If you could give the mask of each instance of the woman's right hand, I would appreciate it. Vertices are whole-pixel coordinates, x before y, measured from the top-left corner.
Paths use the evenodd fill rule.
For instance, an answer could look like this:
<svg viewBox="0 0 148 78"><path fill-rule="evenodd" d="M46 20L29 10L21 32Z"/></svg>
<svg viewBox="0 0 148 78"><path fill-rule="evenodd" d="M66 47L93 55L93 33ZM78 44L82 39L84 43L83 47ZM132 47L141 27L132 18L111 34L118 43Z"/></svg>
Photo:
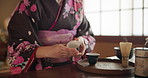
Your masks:
<svg viewBox="0 0 148 78"><path fill-rule="evenodd" d="M57 45L49 46L41 46L37 49L36 53L36 57L39 58L44 58L48 57L55 58L70 57L75 56L79 56L79 51L74 48L69 48L65 46L67 45L61 44L55 44Z"/></svg>

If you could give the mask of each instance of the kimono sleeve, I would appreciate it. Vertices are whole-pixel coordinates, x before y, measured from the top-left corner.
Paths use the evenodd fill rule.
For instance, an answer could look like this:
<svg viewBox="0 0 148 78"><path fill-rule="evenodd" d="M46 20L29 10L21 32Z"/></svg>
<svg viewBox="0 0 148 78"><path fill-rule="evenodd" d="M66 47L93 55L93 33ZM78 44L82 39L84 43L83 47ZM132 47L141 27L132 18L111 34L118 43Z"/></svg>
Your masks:
<svg viewBox="0 0 148 78"><path fill-rule="evenodd" d="M89 23L85 16L84 17L80 26L78 27L76 37L83 37L84 39L84 41L86 48L84 55L81 57L73 57L73 61L78 61L78 60L86 58L85 54L86 56L86 53L91 52L93 51L95 44L96 40L95 39L92 31L91 30L90 24Z"/></svg>
<svg viewBox="0 0 148 78"><path fill-rule="evenodd" d="M14 12L13 16L12 16L8 26L8 33L9 37L8 44L8 61L10 68L11 73L13 74L17 74L28 71L30 68L30 67L35 59L35 53L38 47L39 47L39 43L38 39L36 35L36 31L34 30L35 25L31 19L31 18L28 14L28 9L26 8L27 4L26 6L22 1L18 7L18 9Z"/></svg>
<svg viewBox="0 0 148 78"><path fill-rule="evenodd" d="M94 48L96 40L95 41L94 35L91 29L89 22L85 16L84 16L81 24L77 30L77 36L76 34L77 37L82 36L84 39L87 50L86 48L86 52L92 52L92 51Z"/></svg>
<svg viewBox="0 0 148 78"><path fill-rule="evenodd" d="M85 15L84 8L84 0L74 0L74 3L72 4L74 4L75 18L77 22L76 26L73 28L78 30L77 31L76 37L80 37L80 36L84 38L85 39L85 43L87 50L86 48L86 52L90 52L94 49L95 43L96 42L94 36L94 35L91 29L89 22L86 17Z"/></svg>

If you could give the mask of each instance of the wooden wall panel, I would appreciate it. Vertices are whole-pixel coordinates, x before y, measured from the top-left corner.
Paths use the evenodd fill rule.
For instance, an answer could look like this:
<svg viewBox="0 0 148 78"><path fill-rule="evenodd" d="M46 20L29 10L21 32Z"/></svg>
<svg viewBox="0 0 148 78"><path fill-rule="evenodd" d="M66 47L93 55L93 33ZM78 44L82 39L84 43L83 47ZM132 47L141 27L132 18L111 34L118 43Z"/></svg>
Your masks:
<svg viewBox="0 0 148 78"><path fill-rule="evenodd" d="M114 47L117 46L119 46L119 42L124 41L125 41L125 37L128 41L133 43L133 48L138 47L143 47L145 42L145 38L147 38L143 36L141 37L137 36L137 37L130 36L128 37L114 36L95 36L96 41L97 41L93 52L96 52L101 54L101 57L105 57L115 55Z"/></svg>

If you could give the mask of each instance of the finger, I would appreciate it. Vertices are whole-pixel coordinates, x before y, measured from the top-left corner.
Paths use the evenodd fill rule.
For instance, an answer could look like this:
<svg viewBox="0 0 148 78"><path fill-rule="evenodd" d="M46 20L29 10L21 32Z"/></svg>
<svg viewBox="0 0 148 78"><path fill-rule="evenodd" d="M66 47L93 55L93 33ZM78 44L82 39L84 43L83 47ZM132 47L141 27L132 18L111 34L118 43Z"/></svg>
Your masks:
<svg viewBox="0 0 148 78"><path fill-rule="evenodd" d="M63 44L63 46L67 46L67 44Z"/></svg>
<svg viewBox="0 0 148 78"><path fill-rule="evenodd" d="M69 52L73 54L76 54L80 51L76 50L76 48L65 48L65 51Z"/></svg>
<svg viewBox="0 0 148 78"><path fill-rule="evenodd" d="M69 57L76 55L78 54L75 52L67 51L63 53L64 56Z"/></svg>
<svg viewBox="0 0 148 78"><path fill-rule="evenodd" d="M84 42L82 45L81 43L81 45L80 48L81 46L80 50L82 54L84 54L86 49Z"/></svg>
<svg viewBox="0 0 148 78"><path fill-rule="evenodd" d="M78 52L70 52L70 56L77 56Z"/></svg>
<svg viewBox="0 0 148 78"><path fill-rule="evenodd" d="M65 57L68 57L77 56L78 53L74 52L66 52L62 55Z"/></svg>
<svg viewBox="0 0 148 78"><path fill-rule="evenodd" d="M63 57L66 57L70 54L68 52L64 51L62 54Z"/></svg>
<svg viewBox="0 0 148 78"><path fill-rule="evenodd" d="M63 55L66 57L70 57L74 55L70 52L67 52Z"/></svg>
<svg viewBox="0 0 148 78"><path fill-rule="evenodd" d="M78 53L77 56L83 56L83 53Z"/></svg>
<svg viewBox="0 0 148 78"><path fill-rule="evenodd" d="M63 57L67 57L76 56L78 52L79 53L79 51L78 51L74 48L64 48L64 50L63 48L61 52Z"/></svg>

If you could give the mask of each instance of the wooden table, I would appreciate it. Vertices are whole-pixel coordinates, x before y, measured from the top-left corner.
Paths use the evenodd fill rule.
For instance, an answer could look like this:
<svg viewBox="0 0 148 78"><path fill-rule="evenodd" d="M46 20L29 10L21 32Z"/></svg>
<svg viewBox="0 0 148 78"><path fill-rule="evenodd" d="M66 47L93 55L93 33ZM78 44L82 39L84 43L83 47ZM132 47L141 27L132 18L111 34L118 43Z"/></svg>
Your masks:
<svg viewBox="0 0 148 78"><path fill-rule="evenodd" d="M8 74L4 76L0 76L0 78L135 78L134 75L134 73L127 75L106 75L105 73L105 75L90 73L82 71L77 68L75 64L68 64L70 65L61 66L49 69L36 71L32 71L16 75L12 75ZM108 57L112 59L117 59L115 56L113 57ZM133 62L135 61L132 59L135 59L134 56L131 60Z"/></svg>
<svg viewBox="0 0 148 78"><path fill-rule="evenodd" d="M126 75L101 75L92 73L88 73L83 71L81 71L78 69L77 69L76 65L72 64L67 65L58 67L57 67L50 69L43 70L37 71L33 71L25 73L20 74L18 75L14 75L0 76L0 78L109 78L107 77L112 78L134 78L134 74Z"/></svg>

